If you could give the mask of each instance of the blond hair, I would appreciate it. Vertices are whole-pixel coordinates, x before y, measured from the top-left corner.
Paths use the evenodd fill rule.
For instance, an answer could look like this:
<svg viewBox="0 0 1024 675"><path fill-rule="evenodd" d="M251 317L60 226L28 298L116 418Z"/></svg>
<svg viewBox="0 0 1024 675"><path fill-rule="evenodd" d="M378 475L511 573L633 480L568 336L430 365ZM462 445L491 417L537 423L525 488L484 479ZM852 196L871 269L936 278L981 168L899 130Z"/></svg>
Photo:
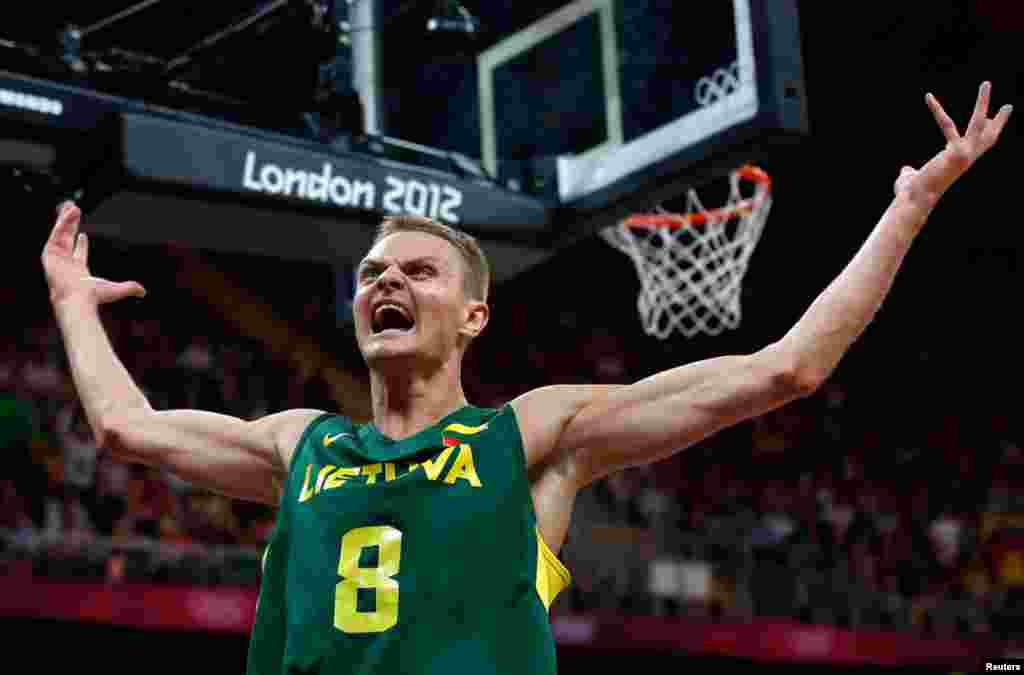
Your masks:
<svg viewBox="0 0 1024 675"><path fill-rule="evenodd" d="M447 225L422 216L402 215L386 218L378 228L373 245L392 234L406 231L423 232L443 239L457 249L466 266L465 282L465 291L470 298L486 302L490 284L490 265L478 242L473 236Z"/></svg>

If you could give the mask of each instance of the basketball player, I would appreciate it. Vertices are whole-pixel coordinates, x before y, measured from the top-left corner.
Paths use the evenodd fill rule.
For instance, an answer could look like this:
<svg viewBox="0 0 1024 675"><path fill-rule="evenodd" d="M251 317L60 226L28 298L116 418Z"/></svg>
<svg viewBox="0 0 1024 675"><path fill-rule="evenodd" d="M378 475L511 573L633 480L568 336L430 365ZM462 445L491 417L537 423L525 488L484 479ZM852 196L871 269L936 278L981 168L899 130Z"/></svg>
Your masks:
<svg viewBox="0 0 1024 675"><path fill-rule="evenodd" d="M488 264L473 238L423 218L397 217L385 221L371 250L359 266L354 310L357 342L371 373L373 421L364 425L321 410L288 410L252 422L203 411L154 411L114 353L98 317L98 305L146 293L137 282L116 283L92 276L87 266L88 239L77 231L81 213L72 204L63 209L41 257L77 389L98 442L124 460L168 469L198 485L227 495L279 506L276 524L263 560L264 572L247 666L249 674L318 673L397 675L469 673L552 674L557 668L546 608L570 578L558 558L577 491L612 471L658 461L726 427L774 409L817 389L876 313L912 243L943 193L996 142L1011 113L1008 105L989 119L990 85L984 83L963 136L932 96L926 98L948 144L920 170L904 167L895 183L895 197L861 249L786 335L755 353L722 357L678 367L626 386L550 386L531 391L496 410L469 406L461 385L462 356L470 342L482 333L488 321Z"/></svg>

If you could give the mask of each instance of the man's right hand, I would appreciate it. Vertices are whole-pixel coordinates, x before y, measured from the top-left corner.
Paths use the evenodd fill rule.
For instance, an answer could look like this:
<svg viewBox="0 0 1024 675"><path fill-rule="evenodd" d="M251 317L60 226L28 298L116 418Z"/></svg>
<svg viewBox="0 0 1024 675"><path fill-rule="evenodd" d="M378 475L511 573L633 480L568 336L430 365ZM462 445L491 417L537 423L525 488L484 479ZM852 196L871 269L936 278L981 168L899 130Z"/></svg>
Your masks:
<svg viewBox="0 0 1024 675"><path fill-rule="evenodd" d="M41 258L50 293L50 299L55 307L77 302L98 306L128 297L143 297L147 292L138 282L115 282L92 276L88 267L88 238L84 233L78 234L81 212L73 203L68 202L62 205L57 221L43 250Z"/></svg>

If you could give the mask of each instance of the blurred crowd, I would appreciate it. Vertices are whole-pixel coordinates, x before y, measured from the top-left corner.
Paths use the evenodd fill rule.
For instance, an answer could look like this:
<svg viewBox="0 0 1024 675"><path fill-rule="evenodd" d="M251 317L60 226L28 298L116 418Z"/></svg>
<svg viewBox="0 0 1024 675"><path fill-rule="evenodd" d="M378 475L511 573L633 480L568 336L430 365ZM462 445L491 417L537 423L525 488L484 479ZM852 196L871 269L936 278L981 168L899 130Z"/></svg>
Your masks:
<svg viewBox="0 0 1024 675"><path fill-rule="evenodd" d="M625 613L696 616L714 620L778 617L851 627L883 627L944 636L992 632L1009 639L1018 635L1024 608L1024 452L1004 421L994 417L980 436L955 417L938 417L910 432L868 427L842 377L835 377L814 395L713 437L668 460L613 475L582 491L562 556L575 580L552 612ZM75 394L57 325L45 314L0 341L0 443L9 468L0 479L0 575L117 582L257 585L260 558L274 521L274 509L213 495L159 469L120 463L95 444ZM211 409L250 420L289 407L336 408L322 384L233 331L225 322L198 309L185 321L106 313L104 321L116 350L155 408ZM516 342L530 321L526 314L509 317L502 336L471 353L465 384L471 403L494 407L533 386L553 381L627 382L635 379L634 356L613 335L597 331L582 338L570 315L549 331L550 342ZM499 365L493 354L511 344L523 345Z"/></svg>
<svg viewBox="0 0 1024 675"><path fill-rule="evenodd" d="M738 619L771 617L857 628L893 628L946 637L991 632L1005 639L1020 639L1024 616L1024 502L1019 478L1024 466L1022 447L1007 440L989 448L949 445L904 448L891 446L881 437L877 447L845 446L821 427L835 421L823 409L842 401L842 387L833 383L821 395L766 416L739 433L674 460L613 475L584 494L577 506L579 514L563 554L577 578L566 611L602 609ZM893 464L909 460L912 471L896 472ZM823 461L806 463L796 458L814 453Z"/></svg>
<svg viewBox="0 0 1024 675"><path fill-rule="evenodd" d="M274 521L273 508L212 494L160 469L116 461L105 449L97 446L74 390L58 328L48 316L26 327L20 336L8 336L0 354L0 442L9 467L0 481L0 530L4 533L5 573L31 573L73 579L149 580L191 583L258 583L260 557ZM321 382L306 378L298 367L269 357L259 345L232 333L225 323L195 307L188 321L105 317L105 324L116 351L155 409L203 408L251 420L277 410L310 405L330 409L334 406Z"/></svg>

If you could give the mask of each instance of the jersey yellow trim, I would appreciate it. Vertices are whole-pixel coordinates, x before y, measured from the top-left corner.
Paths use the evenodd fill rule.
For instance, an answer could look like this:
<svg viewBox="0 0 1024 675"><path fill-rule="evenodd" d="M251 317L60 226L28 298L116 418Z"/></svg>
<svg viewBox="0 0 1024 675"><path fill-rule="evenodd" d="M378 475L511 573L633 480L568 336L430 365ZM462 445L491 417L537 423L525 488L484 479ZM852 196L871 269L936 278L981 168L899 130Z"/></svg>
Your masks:
<svg viewBox="0 0 1024 675"><path fill-rule="evenodd" d="M571 582L571 575L567 569L547 545L538 529L536 529L537 545L536 586L538 594L546 609L549 609L560 592L566 588Z"/></svg>
<svg viewBox="0 0 1024 675"><path fill-rule="evenodd" d="M464 435L473 435L485 430L489 427L487 423L477 426L470 426L459 423L453 423L448 425L444 429L444 431L450 431Z"/></svg>

